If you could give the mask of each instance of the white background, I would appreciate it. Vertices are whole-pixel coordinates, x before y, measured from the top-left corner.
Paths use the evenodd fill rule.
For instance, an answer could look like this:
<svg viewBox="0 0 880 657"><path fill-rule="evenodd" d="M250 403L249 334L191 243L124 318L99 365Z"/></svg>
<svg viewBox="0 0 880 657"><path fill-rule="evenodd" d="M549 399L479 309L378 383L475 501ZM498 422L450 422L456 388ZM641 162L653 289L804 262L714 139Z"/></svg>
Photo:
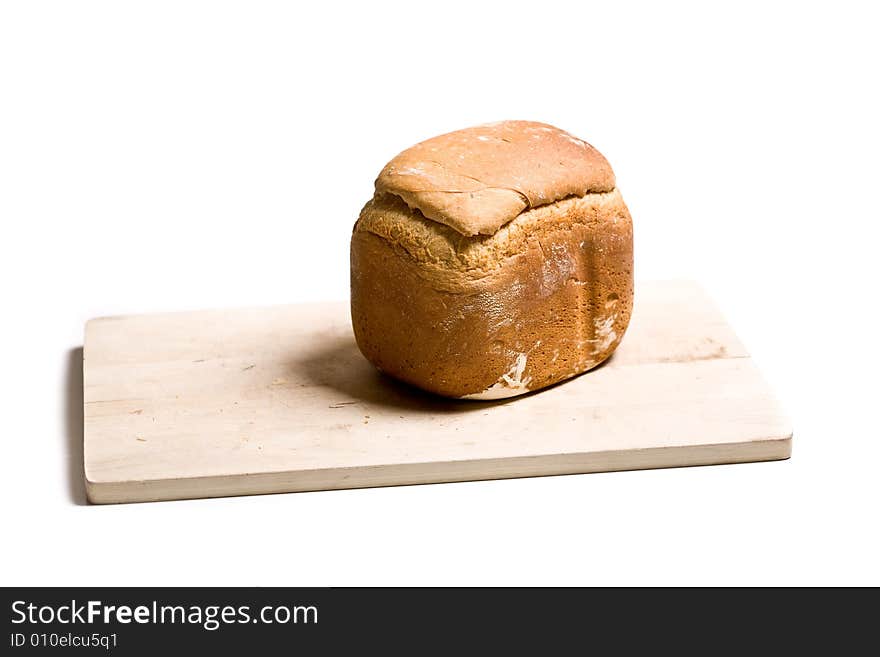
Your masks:
<svg viewBox="0 0 880 657"><path fill-rule="evenodd" d="M0 584L275 585L421 584L880 584L878 525L877 334L878 132L877 21L856 3L734 3L725 11L709 4L541 2L443 3L7 2L0 9L0 280L2 287L2 526ZM444 131L509 117L551 122L595 144L610 160L635 221L638 279L693 277L707 287L751 351L794 420L794 457L779 463L105 507L85 506L78 469L81 412L75 358L85 320L100 315L346 298L349 230L382 165L405 146Z"/></svg>

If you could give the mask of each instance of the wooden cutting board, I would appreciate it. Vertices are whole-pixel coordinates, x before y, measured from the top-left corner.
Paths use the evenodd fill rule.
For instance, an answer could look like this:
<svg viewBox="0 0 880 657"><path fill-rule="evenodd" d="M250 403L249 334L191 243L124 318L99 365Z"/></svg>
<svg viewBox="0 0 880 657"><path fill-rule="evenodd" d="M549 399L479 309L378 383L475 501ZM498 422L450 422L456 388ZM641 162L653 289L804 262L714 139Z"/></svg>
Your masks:
<svg viewBox="0 0 880 657"><path fill-rule="evenodd" d="M430 396L381 376L360 354L354 342L346 303L311 304L249 309L99 318L87 323L84 352L84 455L88 497L97 504L566 474L786 459L790 454L791 429L769 389L736 336L698 286L684 281L639 285L632 324L614 357L599 369L539 393L497 402L453 401Z"/></svg>

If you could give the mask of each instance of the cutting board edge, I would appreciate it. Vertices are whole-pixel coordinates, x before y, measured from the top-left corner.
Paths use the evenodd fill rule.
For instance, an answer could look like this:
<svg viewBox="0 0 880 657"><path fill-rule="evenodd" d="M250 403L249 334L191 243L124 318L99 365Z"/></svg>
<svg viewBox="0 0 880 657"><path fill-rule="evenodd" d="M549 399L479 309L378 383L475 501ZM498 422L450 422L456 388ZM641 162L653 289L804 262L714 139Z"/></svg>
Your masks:
<svg viewBox="0 0 880 657"><path fill-rule="evenodd" d="M467 482L627 471L778 461L790 458L793 433L789 431L786 435L731 443L673 446L591 452L451 461L392 464L308 470L134 481L94 481L85 476L86 491L89 502L97 505L195 499L414 485Z"/></svg>

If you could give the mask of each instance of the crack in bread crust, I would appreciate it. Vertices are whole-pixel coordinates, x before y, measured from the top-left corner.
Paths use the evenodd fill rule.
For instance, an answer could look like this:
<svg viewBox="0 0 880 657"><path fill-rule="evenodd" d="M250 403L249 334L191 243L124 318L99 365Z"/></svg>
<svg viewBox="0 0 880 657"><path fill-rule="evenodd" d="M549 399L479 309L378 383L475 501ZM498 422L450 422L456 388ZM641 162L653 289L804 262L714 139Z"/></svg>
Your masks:
<svg viewBox="0 0 880 657"><path fill-rule="evenodd" d="M599 193L565 199L525 211L492 235L467 237L448 227L425 217L420 211L412 209L399 197L389 194L378 194L364 206L353 232L370 232L405 252L416 262L422 265L426 274L438 285L454 289L489 275L502 266L506 260L519 254L524 250L526 243L542 232L570 230L575 224L588 225L606 222L626 224L631 222L628 211L618 190L605 193Z"/></svg>

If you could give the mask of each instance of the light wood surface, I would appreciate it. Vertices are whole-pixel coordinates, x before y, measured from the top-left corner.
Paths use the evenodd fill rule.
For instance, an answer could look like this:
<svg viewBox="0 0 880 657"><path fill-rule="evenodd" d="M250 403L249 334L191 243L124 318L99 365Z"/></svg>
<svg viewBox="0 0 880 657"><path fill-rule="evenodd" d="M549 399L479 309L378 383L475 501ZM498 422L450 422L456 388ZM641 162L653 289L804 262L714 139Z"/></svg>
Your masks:
<svg viewBox="0 0 880 657"><path fill-rule="evenodd" d="M785 459L790 455L791 429L772 394L733 332L699 287L689 281L639 284L632 323L616 355L605 365L576 379L528 396L493 402L454 401L433 397L392 381L375 371L359 353L352 338L347 303L333 303L94 319L87 324L84 353L84 451L87 492L92 503L114 503L580 473Z"/></svg>

